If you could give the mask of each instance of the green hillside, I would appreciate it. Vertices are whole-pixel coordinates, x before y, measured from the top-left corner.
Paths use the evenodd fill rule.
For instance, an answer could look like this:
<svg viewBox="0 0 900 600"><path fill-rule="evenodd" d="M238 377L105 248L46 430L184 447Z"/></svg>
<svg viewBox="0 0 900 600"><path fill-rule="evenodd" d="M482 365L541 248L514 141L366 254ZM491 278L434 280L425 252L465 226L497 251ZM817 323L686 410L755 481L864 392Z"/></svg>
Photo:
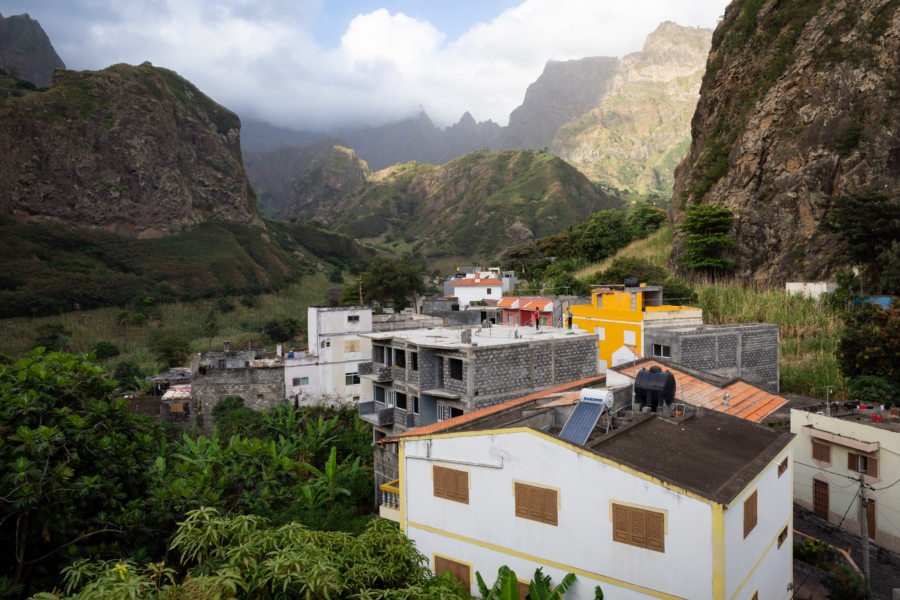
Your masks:
<svg viewBox="0 0 900 600"><path fill-rule="evenodd" d="M187 300L231 294L257 293L277 290L305 275L331 267L344 269L369 259L370 252L348 238L301 223L267 222L268 234L239 224L208 222L186 233L162 238L142 240L121 236L100 230L73 230L45 224L22 224L7 217L0 217L0 251L4 257L0 267L0 317L44 315L111 305L124 306L147 297L160 301Z"/></svg>

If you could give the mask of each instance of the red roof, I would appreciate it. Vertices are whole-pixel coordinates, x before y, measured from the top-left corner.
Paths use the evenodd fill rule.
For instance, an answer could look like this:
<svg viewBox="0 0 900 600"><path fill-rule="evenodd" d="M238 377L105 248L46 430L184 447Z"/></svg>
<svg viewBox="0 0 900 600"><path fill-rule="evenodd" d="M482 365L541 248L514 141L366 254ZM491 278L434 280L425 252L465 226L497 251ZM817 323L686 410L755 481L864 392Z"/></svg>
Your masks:
<svg viewBox="0 0 900 600"><path fill-rule="evenodd" d="M502 282L498 279L490 278L479 279L467 278L451 284L452 287L461 286L502 286Z"/></svg>
<svg viewBox="0 0 900 600"><path fill-rule="evenodd" d="M503 297L498 305L499 307L512 308L516 301L520 301L518 308L524 310L533 310L536 308L543 311L548 305L552 303L552 299L529 297Z"/></svg>
<svg viewBox="0 0 900 600"><path fill-rule="evenodd" d="M502 297L498 304L498 307L512 308L516 301L520 300L522 298L514 297Z"/></svg>
<svg viewBox="0 0 900 600"><path fill-rule="evenodd" d="M694 406L699 406L740 417L755 422L760 422L767 416L788 402L785 398L765 391L741 380L734 381L723 388L691 376L670 365L651 360L645 360L626 368L618 367L614 370L634 378L641 369L657 366L672 372L676 380L676 399ZM728 401L725 405L724 393L728 393Z"/></svg>
<svg viewBox="0 0 900 600"><path fill-rule="evenodd" d="M535 298L537 299L530 299L525 305L520 308L527 310L533 310L537 309L541 311L547 310L547 306L552 303L552 300Z"/></svg>
<svg viewBox="0 0 900 600"><path fill-rule="evenodd" d="M446 420L437 422L404 432L381 442L395 441L397 438L438 433L447 429L470 422L488 415L498 413L521 404L562 392L578 389L605 381L605 375L599 375L563 384L499 404L468 413Z"/></svg>

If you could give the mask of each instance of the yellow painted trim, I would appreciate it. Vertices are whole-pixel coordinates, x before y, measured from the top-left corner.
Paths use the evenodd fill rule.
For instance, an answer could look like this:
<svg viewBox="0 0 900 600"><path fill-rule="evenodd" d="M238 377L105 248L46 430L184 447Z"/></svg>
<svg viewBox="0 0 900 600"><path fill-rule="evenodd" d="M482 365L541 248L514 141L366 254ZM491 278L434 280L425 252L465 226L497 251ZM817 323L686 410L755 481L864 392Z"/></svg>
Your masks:
<svg viewBox="0 0 900 600"><path fill-rule="evenodd" d="M613 506L616 505L634 508L649 512L660 513L664 515L664 534L668 534L668 516L669 510L643 505L610 499L609 502L609 519L612 524L614 522L613 515Z"/></svg>
<svg viewBox="0 0 900 600"><path fill-rule="evenodd" d="M737 596L763 560L775 544L776 546L778 535L784 528L780 528L777 535L772 539L767 547L759 557L754 565L747 574L730 598L732 600ZM791 523L791 519L788 519L786 525Z"/></svg>
<svg viewBox="0 0 900 600"><path fill-rule="evenodd" d="M406 490L405 467L405 447L404 440L399 440L398 456L399 470L398 487L399 489L398 500L399 522L400 530L407 534L406 513Z"/></svg>
<svg viewBox="0 0 900 600"><path fill-rule="evenodd" d="M713 592L713 600L724 600L726 596L726 549L724 515L725 509L723 505L715 503L712 507L712 528L713 532L712 549L713 577L712 576Z"/></svg>
<svg viewBox="0 0 900 600"><path fill-rule="evenodd" d="M561 488L524 480L512 479L512 483L511 488L513 497L515 497L515 484L518 483L532 487L552 490L556 492L557 500L557 511L561 510Z"/></svg>
<svg viewBox="0 0 900 600"><path fill-rule="evenodd" d="M414 436L405 436L402 440L406 442L433 439L447 439L468 437L525 433L530 434L584 456L660 486L666 489L679 493L708 505L716 505L717 503L696 493L621 464L545 433L526 427L516 427L512 428L428 434Z"/></svg>
<svg viewBox="0 0 900 600"><path fill-rule="evenodd" d="M418 523L410 522L408 526L467 543L490 550L518 557L534 563L545 565L586 577L666 600L688 600L688 599L656 590L575 567L493 544L449 532ZM445 557L453 561L450 557Z"/></svg>

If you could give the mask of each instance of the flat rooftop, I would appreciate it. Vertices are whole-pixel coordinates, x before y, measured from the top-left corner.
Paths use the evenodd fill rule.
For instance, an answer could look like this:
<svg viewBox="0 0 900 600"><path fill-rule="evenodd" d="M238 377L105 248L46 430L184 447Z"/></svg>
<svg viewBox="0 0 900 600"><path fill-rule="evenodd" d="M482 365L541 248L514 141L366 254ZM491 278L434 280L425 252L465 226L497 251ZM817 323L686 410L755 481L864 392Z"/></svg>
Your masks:
<svg viewBox="0 0 900 600"><path fill-rule="evenodd" d="M680 417L665 417L660 413L632 413L629 406L616 402L612 429L608 433L603 419L595 426L584 445L573 444L590 452L721 504L729 504L795 437L788 431L778 430L718 411L697 407L690 408ZM521 427L528 427L549 435L557 436L582 388L599 387L604 381L600 377L570 383L424 427L410 430L381 443L387 443L406 437L466 431L485 431Z"/></svg>
<svg viewBox="0 0 900 600"><path fill-rule="evenodd" d="M583 331L551 327L542 327L537 330L533 327L519 326L494 325L486 328L442 327L402 331L390 331L359 334L375 341L381 340L402 339L409 343L422 347L457 349L470 347L499 346L514 344L580 337L596 337L596 334L589 334ZM471 342L462 341L462 332L471 332Z"/></svg>

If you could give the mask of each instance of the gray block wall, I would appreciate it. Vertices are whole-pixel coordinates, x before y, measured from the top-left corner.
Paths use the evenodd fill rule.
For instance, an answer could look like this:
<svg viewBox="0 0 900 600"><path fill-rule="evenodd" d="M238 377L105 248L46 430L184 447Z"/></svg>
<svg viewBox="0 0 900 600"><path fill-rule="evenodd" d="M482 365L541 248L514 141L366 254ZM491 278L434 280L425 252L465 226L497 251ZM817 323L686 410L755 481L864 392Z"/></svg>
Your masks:
<svg viewBox="0 0 900 600"><path fill-rule="evenodd" d="M210 432L213 426L212 409L228 396L238 396L242 398L246 407L259 411L271 409L281 405L285 401L284 378L283 367L265 368L210 369L205 375L196 375L192 381L191 402L193 410L191 412L192 425L204 432Z"/></svg>
<svg viewBox="0 0 900 600"><path fill-rule="evenodd" d="M779 393L779 330L776 324L744 324L739 325L705 326L687 330L681 329L647 329L644 335L644 355L662 362L669 362L689 368L704 371L728 379L738 378L773 393ZM667 359L653 355L653 344L670 346L671 357Z"/></svg>

